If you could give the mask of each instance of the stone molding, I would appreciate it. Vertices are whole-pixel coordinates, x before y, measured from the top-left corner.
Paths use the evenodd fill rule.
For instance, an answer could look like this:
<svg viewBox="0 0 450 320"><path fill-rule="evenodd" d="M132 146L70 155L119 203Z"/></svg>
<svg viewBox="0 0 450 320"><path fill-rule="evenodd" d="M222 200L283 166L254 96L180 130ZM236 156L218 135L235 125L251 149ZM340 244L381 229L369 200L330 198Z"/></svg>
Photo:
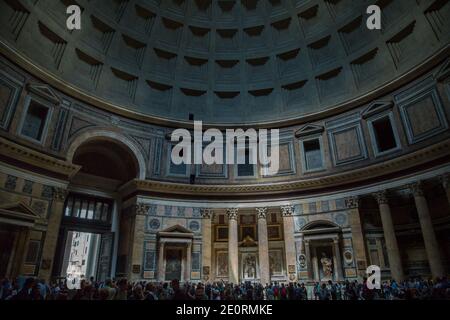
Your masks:
<svg viewBox="0 0 450 320"><path fill-rule="evenodd" d="M268 210L268 208L266 207L260 207L256 208L256 210L258 219L266 219L267 214Z"/></svg>

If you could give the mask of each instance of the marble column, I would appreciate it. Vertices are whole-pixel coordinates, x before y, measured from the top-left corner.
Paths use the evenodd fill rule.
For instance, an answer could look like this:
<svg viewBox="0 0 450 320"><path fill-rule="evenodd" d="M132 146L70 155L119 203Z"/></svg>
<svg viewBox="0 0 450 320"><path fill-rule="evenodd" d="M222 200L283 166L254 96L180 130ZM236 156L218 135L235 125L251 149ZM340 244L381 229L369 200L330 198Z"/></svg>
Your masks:
<svg viewBox="0 0 450 320"><path fill-rule="evenodd" d="M444 189L445 189L447 197L450 206L450 174L446 174L442 176L441 175L440 180L441 182Z"/></svg>
<svg viewBox="0 0 450 320"><path fill-rule="evenodd" d="M164 263L164 255L165 243L161 241L159 243L158 257L157 276L158 281L164 281L165 276Z"/></svg>
<svg viewBox="0 0 450 320"><path fill-rule="evenodd" d="M435 234L426 198L425 197L423 187L419 181L418 183L413 183L408 186L410 190L414 197L415 202L418 215L423 237L428 260L430 265L431 273L433 277L442 277L445 273L440 254L438 242Z"/></svg>
<svg viewBox="0 0 450 320"><path fill-rule="evenodd" d="M266 218L268 209L265 207L260 208L256 208L258 221L258 241L259 261L260 277L260 281L262 285L269 284L270 282L270 276L269 253L269 248L267 228L267 222Z"/></svg>
<svg viewBox="0 0 450 320"><path fill-rule="evenodd" d="M345 203L348 210L349 219L351 228L352 240L353 247L356 260L357 264L357 274L360 279L366 276L367 258L364 238L360 216L359 208L360 200L358 196L353 196L345 199Z"/></svg>
<svg viewBox="0 0 450 320"><path fill-rule="evenodd" d="M184 277L184 281L190 281L191 275L191 258L192 252L191 254L192 248L192 247L191 243L188 243L186 249L186 263Z"/></svg>
<svg viewBox="0 0 450 320"><path fill-rule="evenodd" d="M288 276L289 281L295 281L297 275L296 266L296 253L295 249L294 228L294 224L293 213L294 209L292 205L281 206L281 212L283 220L284 234L285 248Z"/></svg>
<svg viewBox="0 0 450 320"><path fill-rule="evenodd" d="M201 209L202 223L202 276L204 281L212 281L213 274L212 269L212 224L211 220L213 219L214 215L213 210L206 208Z"/></svg>
<svg viewBox="0 0 450 320"><path fill-rule="evenodd" d="M238 221L237 223L238 215L238 208L227 208L227 214L229 223L228 230L228 260L229 282L235 284L239 283L239 263L238 240Z"/></svg>
<svg viewBox="0 0 450 320"><path fill-rule="evenodd" d="M130 237L131 241L130 246L129 256L128 277L128 281L136 281L142 279L142 265L144 249L145 220L149 209L149 205L140 203L135 205L134 211L129 218L131 219L132 230Z"/></svg>
<svg viewBox="0 0 450 320"><path fill-rule="evenodd" d="M343 279L342 272L342 262L339 244L339 239L335 238L337 239L333 239L333 247L334 259L333 259L335 275L335 279L336 281L341 280Z"/></svg>
<svg viewBox="0 0 450 320"><path fill-rule="evenodd" d="M382 225L383 229L390 269L391 277L397 281L402 281L404 277L400 253L396 237L390 208L388 200L387 191L383 190L374 194L374 196L378 202Z"/></svg>
<svg viewBox="0 0 450 320"><path fill-rule="evenodd" d="M64 205L65 199L68 193L67 190L60 188L54 188L53 193L53 200L51 206L50 215L48 219L47 229L44 242L43 243L41 263L38 276L40 279L44 279L45 281L49 281L52 273L52 269L56 250L57 243L59 236L61 221L63 215Z"/></svg>
<svg viewBox="0 0 450 320"><path fill-rule="evenodd" d="M307 276L308 280L309 280L313 279L312 268L312 259L310 249L310 241L308 240L304 240L305 251L306 261Z"/></svg>

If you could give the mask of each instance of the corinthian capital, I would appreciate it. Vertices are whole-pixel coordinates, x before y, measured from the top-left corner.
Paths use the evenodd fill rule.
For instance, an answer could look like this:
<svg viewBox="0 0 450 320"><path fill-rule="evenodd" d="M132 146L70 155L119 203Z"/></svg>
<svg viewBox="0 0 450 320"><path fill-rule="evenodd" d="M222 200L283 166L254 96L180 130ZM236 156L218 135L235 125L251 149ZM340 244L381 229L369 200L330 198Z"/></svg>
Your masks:
<svg viewBox="0 0 450 320"><path fill-rule="evenodd" d="M150 207L149 205L142 203L137 203L135 206L135 213L138 215L145 215L147 214Z"/></svg>
<svg viewBox="0 0 450 320"><path fill-rule="evenodd" d="M214 214L213 210L209 208L202 208L200 209L200 213L202 217L202 218L206 219L210 219L213 218Z"/></svg>
<svg viewBox="0 0 450 320"><path fill-rule="evenodd" d="M388 195L386 190L384 190L374 193L373 194L379 205L380 204L388 204Z"/></svg>
<svg viewBox="0 0 450 320"><path fill-rule="evenodd" d="M53 190L53 199L57 201L64 201L68 194L68 192L67 190L62 188L58 188L54 187Z"/></svg>
<svg viewBox="0 0 450 320"><path fill-rule="evenodd" d="M291 205L287 205L285 206L281 206L281 213L283 217L290 216L292 215L294 211L294 207Z"/></svg>
<svg viewBox="0 0 450 320"><path fill-rule="evenodd" d="M228 217L229 220L237 220L238 212L238 208L228 208L226 211L226 213Z"/></svg>
<svg viewBox="0 0 450 320"><path fill-rule="evenodd" d="M266 219L268 208L266 207L258 207L260 208L256 208L257 215L258 219Z"/></svg>
<svg viewBox="0 0 450 320"><path fill-rule="evenodd" d="M412 195L417 196L424 196L424 194L423 185L421 181L417 181L419 182L412 183L407 185L407 187L410 191Z"/></svg>
<svg viewBox="0 0 450 320"><path fill-rule="evenodd" d="M357 196L352 196L345 199L345 204L348 209L352 209L359 208L360 202L360 198Z"/></svg>

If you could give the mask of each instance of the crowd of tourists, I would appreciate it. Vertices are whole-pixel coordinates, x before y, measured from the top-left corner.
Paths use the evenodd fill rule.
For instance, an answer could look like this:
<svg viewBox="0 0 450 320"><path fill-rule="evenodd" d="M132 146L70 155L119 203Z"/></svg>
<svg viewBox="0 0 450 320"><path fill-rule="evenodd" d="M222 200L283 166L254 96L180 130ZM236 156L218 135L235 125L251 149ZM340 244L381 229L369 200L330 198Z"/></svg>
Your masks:
<svg viewBox="0 0 450 320"><path fill-rule="evenodd" d="M93 279L81 280L77 289L71 289L66 280L55 282L49 284L42 280L31 278L19 277L13 280L5 279L1 280L0 295L0 300L226 300L375 300L450 299L450 281L446 278L438 279L434 281L417 278L408 280L398 283L394 280L383 282L380 289L369 290L365 279L361 282L356 281L334 282L330 281L321 283L317 282L311 286L303 283L271 283L264 286L258 283L247 282L235 285L221 281L210 283L180 283L177 279L170 282L140 282L130 283L124 278L116 280L112 279L101 282Z"/></svg>

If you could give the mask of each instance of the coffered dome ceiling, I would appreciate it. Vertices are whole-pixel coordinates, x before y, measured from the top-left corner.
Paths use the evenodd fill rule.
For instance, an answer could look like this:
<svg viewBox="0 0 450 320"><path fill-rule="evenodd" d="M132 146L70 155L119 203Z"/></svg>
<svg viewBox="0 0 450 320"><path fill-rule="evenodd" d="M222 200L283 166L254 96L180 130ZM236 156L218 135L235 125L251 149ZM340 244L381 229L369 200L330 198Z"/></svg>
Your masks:
<svg viewBox="0 0 450 320"><path fill-rule="evenodd" d="M33 0L0 0L1 35L6 44L47 72L64 81L68 87L77 88L84 94L91 95L90 102L131 111L144 116L173 120L188 120L189 114L208 123L228 123L237 124L295 119L329 110L338 110L340 106L365 95L410 71L449 44L450 5L448 0L380 0L376 1L354 0L113 0L57 0L53 1ZM366 27L366 7L374 2L382 8L383 31L369 31ZM81 19L82 30L66 30L66 6L77 3L82 9Z"/></svg>

